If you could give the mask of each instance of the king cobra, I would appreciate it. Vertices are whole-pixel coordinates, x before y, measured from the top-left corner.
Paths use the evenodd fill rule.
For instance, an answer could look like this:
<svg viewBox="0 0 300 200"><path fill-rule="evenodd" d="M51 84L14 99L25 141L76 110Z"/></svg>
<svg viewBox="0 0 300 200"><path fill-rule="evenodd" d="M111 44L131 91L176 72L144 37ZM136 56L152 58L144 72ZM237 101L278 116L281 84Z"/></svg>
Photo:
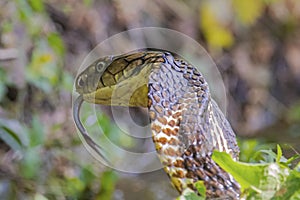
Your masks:
<svg viewBox="0 0 300 200"><path fill-rule="evenodd" d="M174 187L181 193L188 188L192 189L200 196L194 184L198 181L203 181L206 188L206 198L239 199L240 193L240 186L230 174L226 172L212 160L212 154L214 150L227 152L237 161L239 150L234 133L229 123L211 97L208 85L201 73L192 65L178 55L171 52L154 49L141 49L121 55L103 57L93 63L76 77L76 91L81 95L76 99L73 109L75 123L88 144L102 156L101 149L88 135L79 118L79 110L83 101L90 103L114 106L148 107L153 141L160 160Z"/></svg>

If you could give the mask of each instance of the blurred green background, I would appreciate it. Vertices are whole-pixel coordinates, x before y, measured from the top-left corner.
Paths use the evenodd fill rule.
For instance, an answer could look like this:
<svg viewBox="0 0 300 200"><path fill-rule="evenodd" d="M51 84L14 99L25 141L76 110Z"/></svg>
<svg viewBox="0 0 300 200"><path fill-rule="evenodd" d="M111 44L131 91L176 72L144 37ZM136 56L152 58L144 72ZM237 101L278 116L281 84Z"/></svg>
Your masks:
<svg viewBox="0 0 300 200"><path fill-rule="evenodd" d="M119 32L138 27L155 26L173 29L188 35L204 46L217 64L225 83L228 95L228 118L241 141L241 160L246 161L257 161L257 152L261 149L273 148L275 143L280 143L286 156L293 155L300 151L300 0L258 0L254 1L238 0L183 1L179 0L152 1L90 0L77 1L73 0L0 0L0 199L125 199L170 199L179 195L171 186L167 177L162 170L143 174L132 174L117 172L105 167L91 157L82 145L71 117L71 97L74 78L83 59L98 43ZM115 130L105 115L102 121L106 125L107 135L113 135Z"/></svg>

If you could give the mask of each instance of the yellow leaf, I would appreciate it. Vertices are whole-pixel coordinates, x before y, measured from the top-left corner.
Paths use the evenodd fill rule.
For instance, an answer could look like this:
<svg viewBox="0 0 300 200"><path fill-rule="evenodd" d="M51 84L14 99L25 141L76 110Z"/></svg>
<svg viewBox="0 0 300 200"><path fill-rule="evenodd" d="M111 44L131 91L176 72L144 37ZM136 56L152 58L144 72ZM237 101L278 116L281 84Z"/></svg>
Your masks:
<svg viewBox="0 0 300 200"><path fill-rule="evenodd" d="M233 8L239 20L243 23L247 25L249 25L253 23L257 20L258 17L260 17L263 11L264 7L264 1L262 0L232 0Z"/></svg>
<svg viewBox="0 0 300 200"><path fill-rule="evenodd" d="M216 13L214 13L210 3L208 2L202 4L200 15L200 20L201 26L203 30L204 35L208 42L212 47L217 48L228 47L232 45L234 41L234 39L230 30L223 24L217 19Z"/></svg>
<svg viewBox="0 0 300 200"><path fill-rule="evenodd" d="M230 33L227 29L220 27L215 27L210 30L207 35L207 39L211 46L216 47L229 47L233 44L233 40L234 40L232 36L231 31Z"/></svg>
<svg viewBox="0 0 300 200"><path fill-rule="evenodd" d="M46 63L51 61L52 59L52 55L47 53L43 54L42 54L39 59L40 62L42 63Z"/></svg>

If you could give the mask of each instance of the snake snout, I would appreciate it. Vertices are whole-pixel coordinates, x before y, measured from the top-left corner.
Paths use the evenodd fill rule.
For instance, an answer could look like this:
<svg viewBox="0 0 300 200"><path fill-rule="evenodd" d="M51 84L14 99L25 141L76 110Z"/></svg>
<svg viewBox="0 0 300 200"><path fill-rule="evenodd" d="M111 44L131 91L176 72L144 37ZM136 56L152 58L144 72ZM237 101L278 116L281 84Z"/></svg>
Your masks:
<svg viewBox="0 0 300 200"><path fill-rule="evenodd" d="M76 87L76 91L80 94L82 94L84 91L87 84L87 81L88 75L84 73L82 74L81 74L76 78L75 87Z"/></svg>
<svg viewBox="0 0 300 200"><path fill-rule="evenodd" d="M83 73L79 75L76 79L76 91L80 94L84 94L92 92L96 90L97 89L100 77L99 76L98 77L96 72L84 71Z"/></svg>

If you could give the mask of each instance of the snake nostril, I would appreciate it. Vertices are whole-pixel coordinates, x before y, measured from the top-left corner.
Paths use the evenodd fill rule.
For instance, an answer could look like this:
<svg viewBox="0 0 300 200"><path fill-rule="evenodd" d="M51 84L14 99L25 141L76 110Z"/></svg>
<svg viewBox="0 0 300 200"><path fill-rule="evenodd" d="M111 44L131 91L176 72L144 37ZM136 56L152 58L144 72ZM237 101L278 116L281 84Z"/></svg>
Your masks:
<svg viewBox="0 0 300 200"><path fill-rule="evenodd" d="M84 82L82 78L83 77L79 77L77 83L77 84L79 87L83 87L84 86Z"/></svg>

